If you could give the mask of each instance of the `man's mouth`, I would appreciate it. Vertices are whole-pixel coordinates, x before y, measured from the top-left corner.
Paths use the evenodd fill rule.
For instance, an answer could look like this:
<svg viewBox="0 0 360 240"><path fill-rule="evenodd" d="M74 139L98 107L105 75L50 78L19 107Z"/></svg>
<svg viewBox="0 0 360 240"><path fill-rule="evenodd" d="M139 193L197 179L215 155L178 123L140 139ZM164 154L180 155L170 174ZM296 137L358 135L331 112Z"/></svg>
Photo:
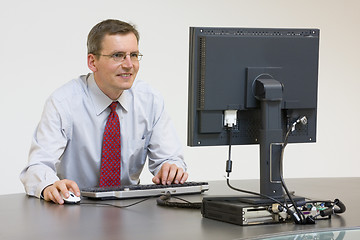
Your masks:
<svg viewBox="0 0 360 240"><path fill-rule="evenodd" d="M124 73L120 74L118 74L116 75L122 77L126 78L131 76L133 74L129 73Z"/></svg>

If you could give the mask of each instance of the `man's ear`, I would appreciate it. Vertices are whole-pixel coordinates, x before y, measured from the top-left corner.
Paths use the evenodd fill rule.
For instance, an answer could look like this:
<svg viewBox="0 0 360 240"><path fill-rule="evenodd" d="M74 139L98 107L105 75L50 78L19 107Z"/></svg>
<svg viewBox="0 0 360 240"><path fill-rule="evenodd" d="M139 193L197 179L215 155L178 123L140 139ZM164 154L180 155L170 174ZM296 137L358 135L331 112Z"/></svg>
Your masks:
<svg viewBox="0 0 360 240"><path fill-rule="evenodd" d="M95 65L96 60L95 55L90 53L89 55L88 53L87 59L87 63L89 68L92 72L96 72L97 70L96 63Z"/></svg>

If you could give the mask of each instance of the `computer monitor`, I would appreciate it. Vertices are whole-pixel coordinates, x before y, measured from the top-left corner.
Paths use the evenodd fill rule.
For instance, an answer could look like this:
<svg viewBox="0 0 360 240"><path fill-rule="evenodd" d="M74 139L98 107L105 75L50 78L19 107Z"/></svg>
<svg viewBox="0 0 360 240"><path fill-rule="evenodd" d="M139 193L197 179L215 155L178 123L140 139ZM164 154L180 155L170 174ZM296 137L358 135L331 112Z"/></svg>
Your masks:
<svg viewBox="0 0 360 240"><path fill-rule="evenodd" d="M280 176L282 169L280 162L281 151L287 131L292 127L292 123L303 116L307 118L307 125L298 124L295 131L291 131L288 138L288 143L307 143L316 141L317 94L318 82L319 29L228 28L190 27L190 37L188 115L188 146L205 146L228 145L231 137L231 145L260 144L260 193L272 197L283 197L283 191L280 180ZM236 117L231 136L225 122L228 114Z"/></svg>

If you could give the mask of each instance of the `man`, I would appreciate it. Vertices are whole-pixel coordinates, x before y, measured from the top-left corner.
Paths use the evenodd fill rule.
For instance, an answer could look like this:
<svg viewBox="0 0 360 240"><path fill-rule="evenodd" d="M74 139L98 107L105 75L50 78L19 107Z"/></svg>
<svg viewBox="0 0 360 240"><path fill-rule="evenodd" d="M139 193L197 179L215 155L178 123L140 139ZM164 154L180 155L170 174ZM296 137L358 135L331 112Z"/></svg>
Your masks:
<svg viewBox="0 0 360 240"><path fill-rule="evenodd" d="M107 169L104 165L108 156L104 151L110 151L113 160L117 162L114 168L116 172L115 177L118 184L126 185L139 183L139 177L147 156L149 160L149 169L154 175L152 181L157 184L183 183L187 180L186 165L183 160L182 149L172 124L164 109L164 104L162 98L144 82L135 79L139 68L139 61L142 57L138 48L139 35L136 29L130 24L116 20L106 20L93 27L88 36L88 55L87 60L88 66L92 73L69 82L54 92L46 102L42 117L33 137L27 166L22 172L20 176L27 194L60 204L64 203L61 194L67 198L70 190L80 197L80 189L84 187L101 186ZM115 122L118 130L110 133L120 136L116 141L117 147L107 148L114 143L106 145L108 140L109 132L105 129L111 118L111 125Z"/></svg>

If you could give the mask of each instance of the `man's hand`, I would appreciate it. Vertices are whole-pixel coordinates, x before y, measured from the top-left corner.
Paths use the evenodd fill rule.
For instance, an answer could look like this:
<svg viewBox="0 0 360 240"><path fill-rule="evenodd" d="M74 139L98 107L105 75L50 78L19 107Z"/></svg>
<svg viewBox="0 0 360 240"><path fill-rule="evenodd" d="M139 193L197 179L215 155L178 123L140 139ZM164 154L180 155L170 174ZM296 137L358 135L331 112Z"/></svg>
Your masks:
<svg viewBox="0 0 360 240"><path fill-rule="evenodd" d="M55 183L51 185L46 187L43 191L43 196L46 201L52 201L55 203L59 204L63 204L65 202L64 201L60 193L62 193L66 199L67 198L69 197L69 191L73 192L77 197L80 197L80 191L78 185L73 181L67 179L63 179L63 180L56 181Z"/></svg>
<svg viewBox="0 0 360 240"><path fill-rule="evenodd" d="M184 172L182 168L180 168L175 164L164 163L161 168L157 175L153 177L152 181L156 184L169 185L172 183L178 184L180 183L182 184L187 180L188 176L187 172Z"/></svg>

